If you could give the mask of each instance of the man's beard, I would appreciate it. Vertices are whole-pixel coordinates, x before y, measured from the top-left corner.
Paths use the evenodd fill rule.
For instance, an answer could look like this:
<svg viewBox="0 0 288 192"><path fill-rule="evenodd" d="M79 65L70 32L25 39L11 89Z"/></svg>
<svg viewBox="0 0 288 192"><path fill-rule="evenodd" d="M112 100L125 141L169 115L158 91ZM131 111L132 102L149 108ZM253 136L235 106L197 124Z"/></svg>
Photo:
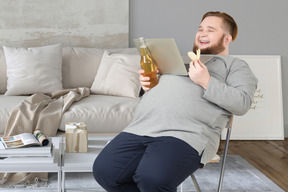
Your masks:
<svg viewBox="0 0 288 192"><path fill-rule="evenodd" d="M201 54L209 54L216 55L224 51L225 49L224 45L223 44L224 39L225 35L223 35L221 39L218 39L220 40L216 43L217 44L203 49L201 49ZM193 47L193 52L196 53L196 51L198 48L198 47L195 43L195 41Z"/></svg>

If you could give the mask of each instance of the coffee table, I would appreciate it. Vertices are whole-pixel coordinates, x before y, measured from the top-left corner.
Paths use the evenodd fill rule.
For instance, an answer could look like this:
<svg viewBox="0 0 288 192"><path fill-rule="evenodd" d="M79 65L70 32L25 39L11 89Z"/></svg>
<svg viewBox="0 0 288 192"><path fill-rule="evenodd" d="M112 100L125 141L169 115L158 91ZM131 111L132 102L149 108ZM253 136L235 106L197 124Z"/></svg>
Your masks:
<svg viewBox="0 0 288 192"><path fill-rule="evenodd" d="M54 160L50 162L33 161L32 163L33 158L31 156L31 162L25 162L25 164L21 163L5 162L0 160L0 169L2 173L7 173L28 172L56 172L58 177L58 192L62 191L61 190L61 158L60 151L62 147L62 137L52 137L53 149L53 154ZM26 189L29 190L31 189Z"/></svg>
<svg viewBox="0 0 288 192"><path fill-rule="evenodd" d="M83 153L66 153L65 150L65 139L63 139L62 164L62 191L65 192L65 189L71 189L73 188L65 188L65 173L72 172L92 172L92 167L95 159L100 152L104 147L114 136L88 136L88 151ZM93 190L91 189L85 188L88 190ZM72 189L74 190L78 190L74 188ZM83 188L80 189L83 190Z"/></svg>

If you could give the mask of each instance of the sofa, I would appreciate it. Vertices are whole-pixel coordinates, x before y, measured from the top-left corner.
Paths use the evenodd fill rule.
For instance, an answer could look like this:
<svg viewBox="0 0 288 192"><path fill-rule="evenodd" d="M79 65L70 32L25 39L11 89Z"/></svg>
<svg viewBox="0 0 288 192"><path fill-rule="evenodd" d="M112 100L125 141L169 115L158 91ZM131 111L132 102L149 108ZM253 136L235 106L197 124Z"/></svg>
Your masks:
<svg viewBox="0 0 288 192"><path fill-rule="evenodd" d="M67 111L63 112L61 122L58 128L58 135L63 134L65 130L65 123L70 122L86 122L88 134L116 134L120 132L129 124L132 119L139 100L139 92L141 89L138 72L140 68L140 57L136 48L111 49L106 49L75 47L66 47L60 43L58 44L27 48L3 47L0 51L0 135L3 135L8 120L12 110L21 102L26 98L35 93L40 92L48 95L55 91L63 89L72 89L82 87L86 87L90 89L90 95L72 104Z"/></svg>

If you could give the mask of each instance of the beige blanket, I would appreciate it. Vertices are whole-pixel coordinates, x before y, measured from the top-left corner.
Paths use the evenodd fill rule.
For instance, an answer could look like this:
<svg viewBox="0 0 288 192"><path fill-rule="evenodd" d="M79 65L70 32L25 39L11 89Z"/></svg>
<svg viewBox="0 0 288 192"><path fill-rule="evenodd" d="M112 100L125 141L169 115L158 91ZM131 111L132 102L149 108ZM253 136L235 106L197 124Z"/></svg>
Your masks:
<svg viewBox="0 0 288 192"><path fill-rule="evenodd" d="M68 89L55 92L50 96L41 93L37 93L29 97L23 101L17 106L13 110L9 118L7 125L5 129L4 136L9 136L18 134L26 132L32 133L36 129L40 129L45 135L50 137L56 135L59 126L61 122L61 118L63 113L69 108L72 103L90 95L90 91L89 88L78 88L74 89ZM0 173L0 185L12 185L20 183L34 183L40 181L48 181L48 173Z"/></svg>

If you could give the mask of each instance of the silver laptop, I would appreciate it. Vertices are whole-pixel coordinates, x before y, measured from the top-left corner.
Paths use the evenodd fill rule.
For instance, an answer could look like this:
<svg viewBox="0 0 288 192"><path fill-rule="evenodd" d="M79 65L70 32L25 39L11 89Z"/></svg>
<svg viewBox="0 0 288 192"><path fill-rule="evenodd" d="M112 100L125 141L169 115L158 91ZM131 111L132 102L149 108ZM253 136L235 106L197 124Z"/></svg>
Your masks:
<svg viewBox="0 0 288 192"><path fill-rule="evenodd" d="M169 74L187 76L188 74L184 63L180 53L177 47L175 40L171 38L166 38L164 39L145 39L145 41L154 61L155 61L158 68L161 74ZM134 42L140 54L139 40L134 38Z"/></svg>

